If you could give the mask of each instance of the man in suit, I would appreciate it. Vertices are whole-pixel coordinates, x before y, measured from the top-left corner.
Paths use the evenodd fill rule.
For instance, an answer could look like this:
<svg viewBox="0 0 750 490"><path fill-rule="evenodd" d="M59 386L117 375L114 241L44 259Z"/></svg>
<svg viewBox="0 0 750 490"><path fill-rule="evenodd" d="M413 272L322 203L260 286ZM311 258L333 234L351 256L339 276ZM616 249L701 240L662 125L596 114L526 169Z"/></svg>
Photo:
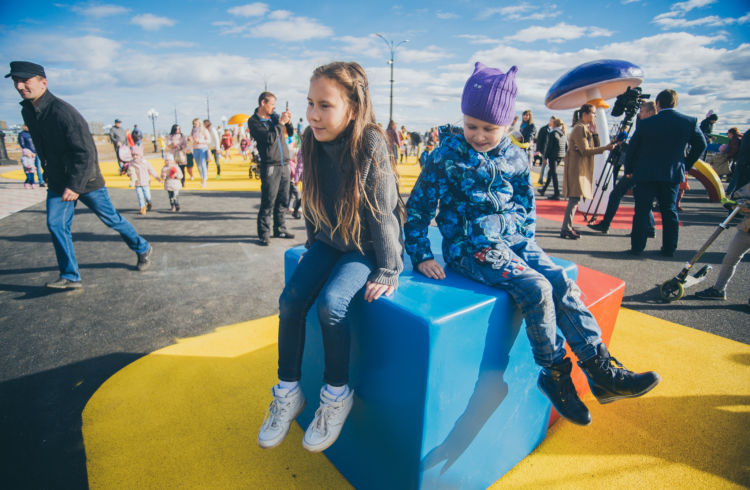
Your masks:
<svg viewBox="0 0 750 490"><path fill-rule="evenodd" d="M655 100L658 112L655 116L640 121L630 142L625 162L625 174L632 174L635 182L634 194L635 204L635 211L631 236L631 254L640 255L645 248L649 223L649 211L654 198L658 200L663 228L661 254L668 257L672 257L677 247L679 223L676 205L676 200L680 184L706 147L706 140L698 127L696 118L684 115L675 110L678 100L678 95L674 90L666 89L659 93ZM685 157L685 150L689 143L690 149Z"/></svg>

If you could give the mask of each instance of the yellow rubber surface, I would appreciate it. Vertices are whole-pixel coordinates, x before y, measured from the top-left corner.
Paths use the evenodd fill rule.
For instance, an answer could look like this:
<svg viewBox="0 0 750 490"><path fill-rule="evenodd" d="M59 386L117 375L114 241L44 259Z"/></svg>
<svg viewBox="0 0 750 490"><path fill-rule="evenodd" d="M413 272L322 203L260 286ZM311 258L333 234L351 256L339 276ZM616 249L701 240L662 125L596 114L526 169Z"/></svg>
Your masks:
<svg viewBox="0 0 750 490"><path fill-rule="evenodd" d="M209 158L207 186L205 189L201 188L201 178L197 165L193 167L194 180L190 182L188 174L183 190L198 191L249 191L260 192L260 180L249 178L250 161L244 160L241 155L233 151L230 160L221 160L221 178L216 180L216 167L211 154ZM100 163L100 168L108 188L116 188L125 189L129 188L130 179L126 176L119 175L119 169L115 161L104 161ZM401 179L400 186L401 193L408 194L411 190L420 171L416 157L407 157L407 164L398 165L398 171ZM1 177L22 181L26 178L23 171L19 166L19 169L3 173ZM159 174L163 165L163 159L147 157L147 159ZM154 191L163 189L163 185L152 178L150 188Z"/></svg>
<svg viewBox="0 0 750 490"><path fill-rule="evenodd" d="M140 358L107 380L89 401L82 415L89 484L94 488L348 488L348 484L322 454L310 454L301 447L302 429L295 423L285 442L273 450L260 450L255 440L270 399L270 388L275 382L277 320L276 316L220 328L204 336L178 340L176 344ZM664 381L647 396L599 406L590 394L584 398L595 419L591 426L579 427L564 421L557 422L542 445L491 488L739 488L750 485L750 346L622 308L613 336L611 352L632 370L655 369Z"/></svg>

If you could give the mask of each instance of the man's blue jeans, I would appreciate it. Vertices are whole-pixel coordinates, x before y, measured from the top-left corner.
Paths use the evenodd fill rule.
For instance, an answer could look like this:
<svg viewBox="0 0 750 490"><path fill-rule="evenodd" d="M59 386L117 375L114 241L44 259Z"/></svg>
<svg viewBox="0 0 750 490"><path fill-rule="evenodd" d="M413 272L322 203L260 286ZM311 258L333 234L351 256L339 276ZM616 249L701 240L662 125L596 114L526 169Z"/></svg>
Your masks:
<svg viewBox="0 0 750 490"><path fill-rule="evenodd" d="M119 233L130 249L139 254L147 251L150 247L149 243L138 234L131 224L120 215L113 206L105 186L101 188L79 196L78 201L62 201L62 195L49 189L46 202L47 212L47 225L50 232L57 259L60 277L73 281L80 281L80 275L73 247L71 229L76 203L80 201L94 212L103 223Z"/></svg>
<svg viewBox="0 0 750 490"><path fill-rule="evenodd" d="M317 240L303 256L280 296L279 303L279 359L278 378L283 381L300 381L303 350L305 342L306 315L317 298L317 313L321 327L325 358L324 382L334 386L343 386L349 381L350 330L345 318L353 299L366 283L374 267L373 259L358 252L344 253Z"/></svg>
<svg viewBox="0 0 750 490"><path fill-rule="evenodd" d="M40 186L44 184L43 175L40 158L36 155L35 162L36 171L38 182Z"/></svg>
<svg viewBox="0 0 750 490"><path fill-rule="evenodd" d="M493 250L485 252L483 261L474 257L465 257L450 266L463 275L482 283L509 292L525 319L527 333L536 363L543 367L549 367L565 358L564 340L565 338L580 361L585 361L597 355L597 347L601 342L601 331L595 319L580 299L581 292L575 283L568 278L563 268L555 264L534 240L523 240L513 245L498 243ZM563 334L564 339L556 333L558 325Z"/></svg>

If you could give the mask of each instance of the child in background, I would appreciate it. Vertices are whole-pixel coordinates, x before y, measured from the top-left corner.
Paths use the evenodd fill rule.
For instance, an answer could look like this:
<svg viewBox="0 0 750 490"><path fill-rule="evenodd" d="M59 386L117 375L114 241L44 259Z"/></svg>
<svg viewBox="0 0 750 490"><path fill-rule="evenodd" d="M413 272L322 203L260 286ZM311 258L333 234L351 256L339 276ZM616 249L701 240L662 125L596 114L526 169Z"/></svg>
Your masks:
<svg viewBox="0 0 750 490"><path fill-rule="evenodd" d="M297 219L301 219L300 209L302 202L302 198L299 187L303 172L303 164L301 156L301 151L296 149L293 145L290 144L290 155L293 155L290 161L290 188L288 209L292 214L293 218Z"/></svg>
<svg viewBox="0 0 750 490"><path fill-rule="evenodd" d="M303 439L303 447L312 452L324 451L337 439L354 402L354 392L348 387L350 339L346 316L351 301L363 289L366 302L394 292L403 266L400 224L403 206L399 195L395 161L390 159L385 134L376 126L365 70L357 63L334 62L316 69L310 81L307 114L309 126L303 137L302 148L304 166L303 185L308 248L282 292L279 302L279 383L272 388L273 399L258 435L258 444L263 448L276 447L286 436L292 422L304 408L305 398L299 385L307 312L318 298L317 312L322 331L325 356L324 386L320 390L320 405Z"/></svg>
<svg viewBox="0 0 750 490"><path fill-rule="evenodd" d="M179 192L182 187L182 182L183 174L180 168L175 162L173 155L166 153L164 161L164 165L161 171L161 178L164 182L164 188L168 193L170 203L172 212L180 212L180 207L178 199Z"/></svg>
<svg viewBox="0 0 750 490"><path fill-rule="evenodd" d="M230 151L233 145L232 135L229 129L226 129L221 139L220 147L221 146L222 157L227 161L230 157Z"/></svg>
<svg viewBox="0 0 750 490"><path fill-rule="evenodd" d="M240 149L243 159L244 160L248 160L248 155L249 141L247 137L243 135L241 136L240 145Z"/></svg>
<svg viewBox="0 0 750 490"><path fill-rule="evenodd" d="M21 162L26 178L23 186L27 189L35 189L34 176L36 156L33 152L29 149L24 148L22 151Z"/></svg>
<svg viewBox="0 0 750 490"><path fill-rule="evenodd" d="M527 333L535 360L542 367L537 384L562 416L576 424L588 425L592 416L578 397L570 376L572 364L563 347L566 339L576 355L597 400L602 403L643 395L658 384L660 377L654 372L636 374L626 369L610 355L602 341L600 327L580 299L581 292L561 267L555 264L535 241L535 201L526 154L505 136L513 117L517 88L515 82L516 66L506 73L477 62L474 72L465 84L461 104L464 120L463 134L447 134L428 157L407 204L407 220L404 227L406 248L417 271L433 279L445 279L445 270L432 256L427 230L438 209L436 221L443 237L442 248L447 265L461 275L509 293L525 317ZM562 330L564 337L557 335L557 326Z"/></svg>
<svg viewBox="0 0 750 490"><path fill-rule="evenodd" d="M143 157L143 149L141 145L136 145L130 149L133 156L129 167L133 169L135 176L135 187L141 216L152 209L150 186L150 177L154 176L158 182L162 181L151 164Z"/></svg>

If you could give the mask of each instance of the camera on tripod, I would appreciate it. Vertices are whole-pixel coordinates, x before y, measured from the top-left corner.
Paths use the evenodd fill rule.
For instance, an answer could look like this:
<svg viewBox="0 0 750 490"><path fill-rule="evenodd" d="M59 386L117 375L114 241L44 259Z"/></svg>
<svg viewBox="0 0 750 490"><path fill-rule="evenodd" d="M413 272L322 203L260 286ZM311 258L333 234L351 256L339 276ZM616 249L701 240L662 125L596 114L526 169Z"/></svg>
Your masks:
<svg viewBox="0 0 750 490"><path fill-rule="evenodd" d="M613 117L618 117L624 114L626 115L626 120L632 119L639 110L643 101L650 98L650 94L643 94L641 87L636 87L634 88L628 87L626 91L618 96L617 97L611 113Z"/></svg>

